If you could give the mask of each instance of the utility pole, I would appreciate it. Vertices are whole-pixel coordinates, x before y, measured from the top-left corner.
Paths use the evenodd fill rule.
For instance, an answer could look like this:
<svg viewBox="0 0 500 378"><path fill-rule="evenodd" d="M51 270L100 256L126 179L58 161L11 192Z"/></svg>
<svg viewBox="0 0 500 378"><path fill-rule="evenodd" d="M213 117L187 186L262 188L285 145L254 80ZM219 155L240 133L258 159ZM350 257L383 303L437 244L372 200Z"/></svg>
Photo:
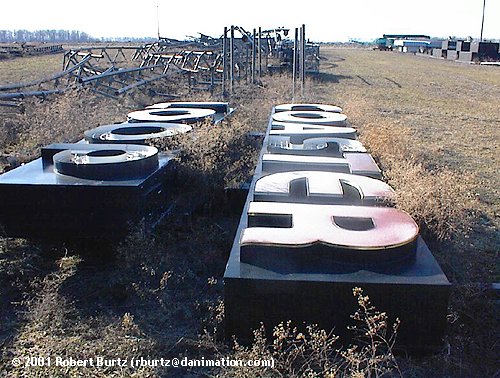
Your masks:
<svg viewBox="0 0 500 378"><path fill-rule="evenodd" d="M482 43L483 39L483 32L484 24L485 8L485 4L486 0L483 0L483 5L482 20L481 29L480 40Z"/></svg>

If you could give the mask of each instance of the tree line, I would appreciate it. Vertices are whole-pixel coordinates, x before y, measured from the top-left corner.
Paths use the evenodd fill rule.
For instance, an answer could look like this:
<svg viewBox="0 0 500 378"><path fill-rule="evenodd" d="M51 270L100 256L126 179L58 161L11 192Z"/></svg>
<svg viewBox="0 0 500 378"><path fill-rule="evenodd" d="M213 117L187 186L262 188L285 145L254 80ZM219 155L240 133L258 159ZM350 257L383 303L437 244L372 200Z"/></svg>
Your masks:
<svg viewBox="0 0 500 378"><path fill-rule="evenodd" d="M28 42L62 43L76 42L83 43L90 42L111 41L128 42L126 41L135 42L141 42L154 40L154 38L135 38L129 37L107 38L95 38L84 32L73 30L40 30L30 31L21 29L23 30L0 30L0 43Z"/></svg>

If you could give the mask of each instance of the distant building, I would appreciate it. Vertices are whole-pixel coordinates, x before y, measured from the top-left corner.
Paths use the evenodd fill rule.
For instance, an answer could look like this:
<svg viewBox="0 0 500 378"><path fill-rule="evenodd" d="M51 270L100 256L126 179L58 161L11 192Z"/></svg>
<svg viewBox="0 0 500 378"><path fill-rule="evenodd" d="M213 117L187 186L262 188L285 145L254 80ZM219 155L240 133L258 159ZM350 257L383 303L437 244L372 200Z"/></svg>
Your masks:
<svg viewBox="0 0 500 378"><path fill-rule="evenodd" d="M430 41L428 40L401 39L396 39L394 42L394 48L401 52L410 53L423 52L428 49L430 45Z"/></svg>
<svg viewBox="0 0 500 378"><path fill-rule="evenodd" d="M432 54L434 56L451 60L457 60L465 62L494 62L500 60L499 47L499 43L473 41L451 39L442 41L442 44L441 48L434 48Z"/></svg>
<svg viewBox="0 0 500 378"><path fill-rule="evenodd" d="M417 34L384 34L382 38L378 38L375 42L377 49L382 50L396 50L402 52L407 52L411 53L428 51L430 42L430 36Z"/></svg>

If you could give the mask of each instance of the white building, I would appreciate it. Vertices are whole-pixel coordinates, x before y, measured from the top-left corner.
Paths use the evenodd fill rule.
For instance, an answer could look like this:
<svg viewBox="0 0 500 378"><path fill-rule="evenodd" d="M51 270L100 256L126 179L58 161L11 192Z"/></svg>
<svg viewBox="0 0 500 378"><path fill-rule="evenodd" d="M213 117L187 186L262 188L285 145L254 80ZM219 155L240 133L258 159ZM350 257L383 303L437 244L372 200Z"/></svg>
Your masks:
<svg viewBox="0 0 500 378"><path fill-rule="evenodd" d="M421 40L401 39L396 39L394 42L394 48L401 52L410 52L408 53L422 52L426 50L430 45L430 41L426 40Z"/></svg>

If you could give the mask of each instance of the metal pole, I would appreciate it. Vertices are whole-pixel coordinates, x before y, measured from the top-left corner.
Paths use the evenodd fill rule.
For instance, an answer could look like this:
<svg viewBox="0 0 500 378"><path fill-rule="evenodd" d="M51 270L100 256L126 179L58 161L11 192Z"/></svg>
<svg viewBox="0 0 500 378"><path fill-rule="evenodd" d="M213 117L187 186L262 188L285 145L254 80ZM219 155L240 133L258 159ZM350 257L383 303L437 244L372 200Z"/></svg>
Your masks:
<svg viewBox="0 0 500 378"><path fill-rule="evenodd" d="M483 32L484 24L485 8L485 4L486 0L483 0L483 4L482 21L481 30L480 39L481 43L483 40Z"/></svg>
<svg viewBox="0 0 500 378"><path fill-rule="evenodd" d="M210 93L213 94L213 92L215 84L215 67L211 70L210 85Z"/></svg>
<svg viewBox="0 0 500 378"><path fill-rule="evenodd" d="M159 4L157 4L157 26L158 40L160 40L160 32L159 15Z"/></svg>
<svg viewBox="0 0 500 378"><path fill-rule="evenodd" d="M305 79L305 63L306 51L305 32L305 24L303 24L302 27L302 54L301 59L302 57L301 66L301 94L304 95Z"/></svg>
<svg viewBox="0 0 500 378"><path fill-rule="evenodd" d="M259 65L259 77L263 76L262 75L262 47L261 40L262 42L261 35L261 31L262 33L261 27L259 27L258 46Z"/></svg>
<svg viewBox="0 0 500 378"><path fill-rule="evenodd" d="M234 87L234 27L232 24L231 28L230 37L230 92L233 93Z"/></svg>
<svg viewBox="0 0 500 378"><path fill-rule="evenodd" d="M293 51L293 55L292 60L293 58L292 73L292 95L293 101L295 98L295 91L296 83L297 71L298 53L298 49L297 51L298 45L298 28L295 28L294 44Z"/></svg>
<svg viewBox="0 0 500 378"><path fill-rule="evenodd" d="M300 27L299 32L299 44L298 48L299 52L298 58L298 64L299 74L298 72L299 79L301 86L301 90L302 88L302 74L303 76L302 63L303 46L302 39L303 35L302 31L302 27Z"/></svg>
<svg viewBox="0 0 500 378"><path fill-rule="evenodd" d="M266 75L268 72L269 74L269 56L272 50L270 43L270 39L269 34L267 34L265 44L266 42L265 55L265 67L264 67Z"/></svg>
<svg viewBox="0 0 500 378"><path fill-rule="evenodd" d="M245 63L245 81L247 84L249 80L248 69L251 64L250 63L250 59L249 54L250 56L249 49L250 51L248 44L245 49L246 50Z"/></svg>
<svg viewBox="0 0 500 378"><path fill-rule="evenodd" d="M256 62L256 30L254 27L253 32L252 51L252 68L251 83L254 84L255 84L255 80Z"/></svg>
<svg viewBox="0 0 500 378"><path fill-rule="evenodd" d="M226 58L227 52L227 27L224 27L223 40L223 52L222 63L223 67L222 78L222 93L223 99L226 95L226 90L227 70L227 56Z"/></svg>

